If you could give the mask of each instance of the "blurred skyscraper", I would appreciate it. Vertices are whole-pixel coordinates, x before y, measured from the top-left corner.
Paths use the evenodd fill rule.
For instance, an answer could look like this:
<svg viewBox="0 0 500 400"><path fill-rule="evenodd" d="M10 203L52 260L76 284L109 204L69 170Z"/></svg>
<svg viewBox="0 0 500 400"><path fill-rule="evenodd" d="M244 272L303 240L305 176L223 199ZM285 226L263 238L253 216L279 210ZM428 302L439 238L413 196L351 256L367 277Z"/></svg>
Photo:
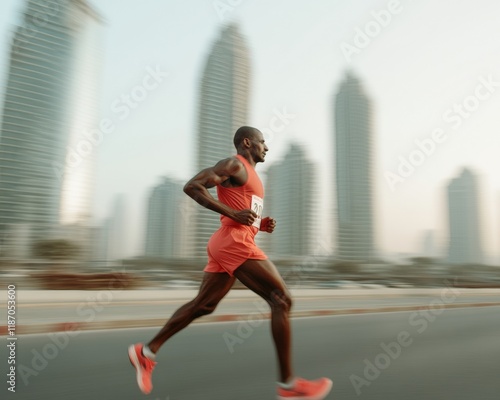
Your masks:
<svg viewBox="0 0 500 400"><path fill-rule="evenodd" d="M313 163L307 160L304 149L296 144L292 144L283 161L274 164L268 168L267 173L265 199L264 204L265 214L277 219L277 227L271 236L260 232L261 239L266 241L262 245L270 255L281 257L305 256L311 254L314 235L313 229L316 225L314 211L317 207L316 200L319 196L315 191L315 176Z"/></svg>
<svg viewBox="0 0 500 400"><path fill-rule="evenodd" d="M436 235L435 231L431 230L426 230L422 233L421 240L421 255L424 257L434 258L439 256L436 245Z"/></svg>
<svg viewBox="0 0 500 400"><path fill-rule="evenodd" d="M75 226L88 224L91 204L90 198L92 155L88 153L90 140L82 141L90 128L96 125L96 101L98 69L98 29L102 23L101 17L93 10L85 0L68 0L63 2L55 0L29 0L25 8L21 25L16 30L12 39L0 137L0 239L3 243L24 241L28 244L23 251L17 251L15 256L29 257L29 249L33 241L53 235L64 235L63 223L74 233ZM20 231L23 237L16 237ZM80 237L88 237L84 232ZM9 255L8 245L7 250L4 254Z"/></svg>
<svg viewBox="0 0 500 400"><path fill-rule="evenodd" d="M108 244L109 236L109 219L106 219L102 224L91 229L91 236L93 239L92 255L91 256L92 260L100 263L96 265L106 265L109 260Z"/></svg>
<svg viewBox="0 0 500 400"><path fill-rule="evenodd" d="M358 79L348 72L335 97L335 164L337 212L337 244L336 255L338 259L347 261L360 262L372 260L375 256L373 210L373 182L372 175L374 166L373 159L373 133L371 104Z"/></svg>
<svg viewBox="0 0 500 400"><path fill-rule="evenodd" d="M130 256L127 237L128 229L125 194L119 194L114 197L109 215L100 226L91 228L93 241L92 252L91 258L96 261L108 263L123 259Z"/></svg>
<svg viewBox="0 0 500 400"><path fill-rule="evenodd" d="M223 28L220 38L215 43L208 57L201 82L198 122L197 151L197 170L213 166L220 160L236 153L232 140L236 129L247 123L248 114L250 83L250 65L249 52L244 38L236 25L232 24ZM219 216L213 212L198 206L196 211L194 235L193 242L194 246L193 255L206 257L206 245L211 235L220 225ZM214 194L216 190L210 190Z"/></svg>
<svg viewBox="0 0 500 400"><path fill-rule="evenodd" d="M153 189L149 199L148 208L145 247L145 256L157 258L168 258L187 257L186 249L188 244L186 238L187 227L186 214L188 208L185 204L191 200L183 193L183 184L172 179L165 177L163 183L157 186Z"/></svg>
<svg viewBox="0 0 500 400"><path fill-rule="evenodd" d="M479 186L477 178L469 169L464 168L459 176L451 180L447 188L448 199L449 245L448 259L450 263L457 264L463 264L480 263L484 262L484 258L482 246L482 236L480 216L480 199Z"/></svg>
<svg viewBox="0 0 500 400"><path fill-rule="evenodd" d="M124 194L119 194L115 196L109 218L106 223L108 236L107 240L108 246L108 260L119 260L131 255L126 253L130 250L128 249L127 226L128 226L127 219L126 202Z"/></svg>

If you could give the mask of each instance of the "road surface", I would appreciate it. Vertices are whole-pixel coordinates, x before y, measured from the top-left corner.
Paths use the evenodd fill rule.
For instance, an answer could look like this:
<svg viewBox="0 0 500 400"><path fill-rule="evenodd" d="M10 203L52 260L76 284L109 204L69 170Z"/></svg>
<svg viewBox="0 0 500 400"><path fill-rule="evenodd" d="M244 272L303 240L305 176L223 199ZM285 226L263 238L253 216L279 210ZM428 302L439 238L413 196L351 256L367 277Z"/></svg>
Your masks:
<svg viewBox="0 0 500 400"><path fill-rule="evenodd" d="M295 372L307 378L326 376L333 378L334 388L328 399L413 400L498 400L500 391L500 307L488 307L415 312L402 312L293 319ZM129 343L148 340L157 329L117 329L110 331L90 331L50 336L46 334L26 335L18 339L16 350L16 394L9 393L4 383L2 398L34 400L130 400L134 399L177 400L261 400L274 399L276 364L269 329L269 320L252 322L212 323L193 325L173 338L159 353L158 364L153 377L154 389L150 396L140 394L135 382L135 375L126 355ZM1 373L5 374L7 355L4 344L1 351Z"/></svg>

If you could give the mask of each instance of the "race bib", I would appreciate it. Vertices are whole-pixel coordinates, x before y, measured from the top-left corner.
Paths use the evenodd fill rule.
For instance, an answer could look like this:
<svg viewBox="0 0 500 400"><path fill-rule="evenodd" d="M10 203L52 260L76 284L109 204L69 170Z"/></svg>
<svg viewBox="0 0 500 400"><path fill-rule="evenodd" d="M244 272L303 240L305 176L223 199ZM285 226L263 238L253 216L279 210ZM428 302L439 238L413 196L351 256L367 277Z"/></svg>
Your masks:
<svg viewBox="0 0 500 400"><path fill-rule="evenodd" d="M252 195L251 205L251 209L257 214L257 217L252 225L260 229L261 219L262 221L263 203L263 199L258 196L254 195Z"/></svg>

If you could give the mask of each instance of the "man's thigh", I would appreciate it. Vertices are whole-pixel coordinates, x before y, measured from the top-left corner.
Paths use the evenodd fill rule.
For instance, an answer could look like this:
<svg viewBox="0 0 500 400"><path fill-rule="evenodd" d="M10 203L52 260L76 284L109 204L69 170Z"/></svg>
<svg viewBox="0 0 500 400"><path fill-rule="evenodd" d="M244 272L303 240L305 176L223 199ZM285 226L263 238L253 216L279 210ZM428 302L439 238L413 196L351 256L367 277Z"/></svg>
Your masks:
<svg viewBox="0 0 500 400"><path fill-rule="evenodd" d="M208 304L212 304L216 305L227 294L231 288L235 280L235 278L226 273L217 273L205 272L203 278L202 282L200 286L199 292L195 299L197 301L201 303Z"/></svg>
<svg viewBox="0 0 500 400"><path fill-rule="evenodd" d="M239 280L247 287L268 301L274 301L276 296L280 297L285 296L289 298L290 294L283 279L279 273L276 267L269 259L263 260L248 259L234 272L234 276Z"/></svg>

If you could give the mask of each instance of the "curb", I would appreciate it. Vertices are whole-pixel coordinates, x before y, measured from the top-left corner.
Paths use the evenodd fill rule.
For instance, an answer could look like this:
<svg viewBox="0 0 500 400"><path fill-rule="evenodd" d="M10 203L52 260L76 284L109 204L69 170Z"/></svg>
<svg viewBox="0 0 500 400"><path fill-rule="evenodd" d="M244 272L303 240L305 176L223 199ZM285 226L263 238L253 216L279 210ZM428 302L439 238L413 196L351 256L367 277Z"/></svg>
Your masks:
<svg viewBox="0 0 500 400"><path fill-rule="evenodd" d="M93 330L102 330L132 328L140 328L159 327L163 326L167 319L165 318L153 318L149 319L108 321L90 322L70 322L51 324L23 325L16 326L15 333L20 334L50 333L61 332L70 332L75 335L80 331ZM500 302L485 302L481 303L457 304L441 304L437 307L430 305L406 306L392 306L373 308L363 308L343 309L323 310L291 311L291 318L318 317L341 315L348 315L397 312L433 310L439 308L448 309L473 308L476 307L491 307L500 306ZM205 316L192 322L198 324L202 323L246 321L252 321L266 319L270 319L270 313L254 312L256 313L212 315ZM7 324L0 326L0 336L6 336L8 333Z"/></svg>

